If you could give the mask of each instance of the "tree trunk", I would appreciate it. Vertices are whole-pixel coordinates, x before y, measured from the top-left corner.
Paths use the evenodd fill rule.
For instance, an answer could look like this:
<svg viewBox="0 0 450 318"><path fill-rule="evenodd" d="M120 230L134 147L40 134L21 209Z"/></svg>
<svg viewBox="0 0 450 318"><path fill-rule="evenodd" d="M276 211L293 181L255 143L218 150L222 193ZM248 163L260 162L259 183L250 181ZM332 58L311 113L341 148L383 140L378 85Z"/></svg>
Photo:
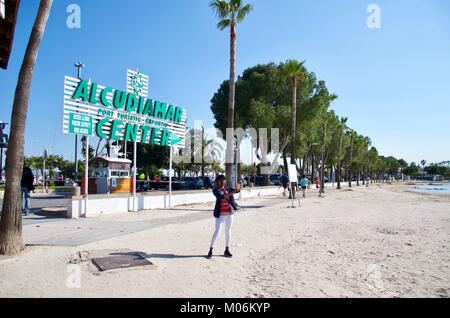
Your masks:
<svg viewBox="0 0 450 318"><path fill-rule="evenodd" d="M365 170L364 163L362 166L362 184L365 185L366 183Z"/></svg>
<svg viewBox="0 0 450 318"><path fill-rule="evenodd" d="M292 109L291 113L292 117L291 126L292 131L291 134L292 134L291 141L292 142L291 147L291 164L295 164L296 162L295 157L296 159L296 129L297 107L297 80L295 76L294 75L293 81L293 85L292 90L293 88L292 101ZM291 191L290 198L296 199L295 198L295 183L291 183Z"/></svg>
<svg viewBox="0 0 450 318"><path fill-rule="evenodd" d="M357 185L359 188L360 185L360 181L359 183L360 179L360 167L358 163L357 178Z"/></svg>
<svg viewBox="0 0 450 318"><path fill-rule="evenodd" d="M332 164L330 167L329 181L330 179L332 183L332 187L334 187L335 179L333 176L333 173L334 167Z"/></svg>
<svg viewBox="0 0 450 318"><path fill-rule="evenodd" d="M291 164L295 164L296 152L296 127L297 107L297 80L294 76L293 81L293 85L292 106L292 112L291 110L292 119L291 126L292 132L291 143L292 141L291 148Z"/></svg>
<svg viewBox="0 0 450 318"><path fill-rule="evenodd" d="M11 118L11 124L9 146L6 161L6 184L0 224L0 255L11 255L19 253L25 249L25 244L22 237L22 216L21 181L24 159L24 135L29 99L31 83L41 40L43 36L48 18L50 13L53 0L41 0L35 22L28 43L19 75L14 100Z"/></svg>
<svg viewBox="0 0 450 318"><path fill-rule="evenodd" d="M307 174L310 174L311 170L311 166L310 162L309 155L307 155L305 156L306 162L306 168Z"/></svg>
<svg viewBox="0 0 450 318"><path fill-rule="evenodd" d="M351 142L350 159L349 167L348 170L349 178L348 180L350 189L352 186L352 170L353 152L353 134L351 137Z"/></svg>
<svg viewBox="0 0 450 318"><path fill-rule="evenodd" d="M325 157L325 145L327 134L327 121L326 119L324 126L324 131L322 148L321 161L320 180L320 194L324 193L324 175Z"/></svg>
<svg viewBox="0 0 450 318"><path fill-rule="evenodd" d="M288 173L288 168L287 155L286 151L283 151L283 158L284 172L287 176Z"/></svg>
<svg viewBox="0 0 450 318"><path fill-rule="evenodd" d="M340 138L339 151L339 155L337 169L337 189L340 190L341 188L341 165L342 151L343 135L343 131L341 128Z"/></svg>
<svg viewBox="0 0 450 318"><path fill-rule="evenodd" d="M229 90L229 94L228 117L228 128L232 128L234 131L234 117L235 109L234 111L235 101L235 63L236 41L236 26L235 21L232 21L230 28L230 67ZM228 159L233 158L233 138L227 138L227 149ZM226 176L228 180L232 181L232 163L229 161L225 163L226 169Z"/></svg>

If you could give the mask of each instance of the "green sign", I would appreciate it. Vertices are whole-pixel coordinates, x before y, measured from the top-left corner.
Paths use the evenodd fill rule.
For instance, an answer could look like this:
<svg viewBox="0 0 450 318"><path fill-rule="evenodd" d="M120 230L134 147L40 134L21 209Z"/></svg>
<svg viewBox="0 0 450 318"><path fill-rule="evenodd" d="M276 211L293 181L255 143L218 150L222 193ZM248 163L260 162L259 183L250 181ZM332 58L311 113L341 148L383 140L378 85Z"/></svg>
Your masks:
<svg viewBox="0 0 450 318"><path fill-rule="evenodd" d="M69 116L69 133L72 134L92 136L93 132L93 119L91 116L83 114L75 113L70 113Z"/></svg>
<svg viewBox="0 0 450 318"><path fill-rule="evenodd" d="M72 100L89 104L96 113L93 119L90 115L70 114L69 133L82 134L95 134L98 138L153 144L164 146L173 146L183 141L183 137L176 135L173 130L173 126L183 127L182 119L184 108L137 95L142 88L142 79L137 75L132 81L135 93L129 93L109 87L101 88L97 83L81 80L78 84L70 98Z"/></svg>

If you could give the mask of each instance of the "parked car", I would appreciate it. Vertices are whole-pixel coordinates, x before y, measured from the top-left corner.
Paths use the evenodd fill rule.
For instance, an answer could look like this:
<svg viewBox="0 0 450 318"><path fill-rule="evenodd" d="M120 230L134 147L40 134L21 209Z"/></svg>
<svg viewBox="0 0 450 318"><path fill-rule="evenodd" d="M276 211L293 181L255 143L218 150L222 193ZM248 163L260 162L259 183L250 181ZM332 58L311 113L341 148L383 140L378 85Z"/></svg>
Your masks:
<svg viewBox="0 0 450 318"><path fill-rule="evenodd" d="M214 182L211 177L207 176L203 176L205 177L201 177L199 178L203 181L205 189L212 189L214 186Z"/></svg>
<svg viewBox="0 0 450 318"><path fill-rule="evenodd" d="M257 175L256 177L255 186L264 186L266 185L265 181L266 179L266 175ZM269 185L273 185L273 184L270 180L270 176L269 178Z"/></svg>
<svg viewBox="0 0 450 318"><path fill-rule="evenodd" d="M275 185L277 186L281 185L281 175L279 174L271 174L269 180L271 185Z"/></svg>
<svg viewBox="0 0 450 318"><path fill-rule="evenodd" d="M158 190L164 189L165 190L169 190L169 177L162 177L158 180L160 181L153 180L149 182L149 186L148 188L149 190L153 189ZM173 177L172 178L172 190L179 190L183 188L183 182L178 179L179 178Z"/></svg>
<svg viewBox="0 0 450 318"><path fill-rule="evenodd" d="M172 177L171 186L172 184L172 190L178 190L182 189L183 185L183 181L182 183L177 177ZM161 182L165 183L166 184L165 189L168 190L169 190L169 177L161 177Z"/></svg>
<svg viewBox="0 0 450 318"><path fill-rule="evenodd" d="M204 181L197 177L186 177L182 179L183 184L183 188L190 189L200 189L204 187Z"/></svg>

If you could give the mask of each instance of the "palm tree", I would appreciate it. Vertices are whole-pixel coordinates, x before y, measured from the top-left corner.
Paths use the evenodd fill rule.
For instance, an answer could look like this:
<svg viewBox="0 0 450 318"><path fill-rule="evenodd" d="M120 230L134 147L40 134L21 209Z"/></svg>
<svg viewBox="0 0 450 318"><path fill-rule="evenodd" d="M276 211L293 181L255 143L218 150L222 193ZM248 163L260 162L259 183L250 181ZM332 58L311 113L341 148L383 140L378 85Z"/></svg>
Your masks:
<svg viewBox="0 0 450 318"><path fill-rule="evenodd" d="M350 136L350 151L349 156L348 175L348 182L350 189L352 186L352 177L353 179L352 173L353 155L354 141L357 134L356 133L354 130L350 130L348 133Z"/></svg>
<svg viewBox="0 0 450 318"><path fill-rule="evenodd" d="M286 75L292 80L292 94L291 125L291 164L295 164L296 152L296 138L297 106L297 84L303 70L303 63L299 63L298 61L294 60L288 60L284 66L284 71Z"/></svg>
<svg viewBox="0 0 450 318"><path fill-rule="evenodd" d="M22 235L21 178L23 169L24 157L24 133L29 101L30 89L34 70L40 45L51 10L53 0L41 0L40 4L23 60L19 75L12 109L9 148L6 161L6 185L2 210L2 215L0 223L0 255L11 255L16 254L24 250L25 246Z"/></svg>
<svg viewBox="0 0 450 318"><path fill-rule="evenodd" d="M86 159L86 136L83 136L81 139L82 145L82 150L81 148L83 158ZM91 146L89 144L89 159L91 159L93 158L95 153L95 149Z"/></svg>
<svg viewBox="0 0 450 318"><path fill-rule="evenodd" d="M362 136L363 135L356 135L355 139L356 153L357 158L356 162L357 172L357 186L360 186L360 180L362 176L362 181L363 185L365 184L364 167L365 154L368 150L368 148L371 144L371 142L370 138Z"/></svg>
<svg viewBox="0 0 450 318"><path fill-rule="evenodd" d="M339 131L340 136L339 151L338 163L337 172L337 189L341 189L341 183L340 185L341 179L341 170L342 150L343 138L347 129L347 125L348 118L343 116L340 120Z"/></svg>
<svg viewBox="0 0 450 318"><path fill-rule="evenodd" d="M422 170L422 174L424 178L425 176L425 170L426 160L424 159L422 161L421 159Z"/></svg>
<svg viewBox="0 0 450 318"><path fill-rule="evenodd" d="M214 10L219 21L217 25L218 29L223 30L230 27L230 66L229 89L229 98L227 127L234 129L234 117L235 95L235 62L236 40L236 23L241 23L252 10L252 6L248 4L244 4L242 0L231 0L227 1L223 0L215 0L210 3L210 7ZM226 175L229 180L231 180L232 168L231 157L233 146L233 141L231 138L227 138L227 150L226 171Z"/></svg>

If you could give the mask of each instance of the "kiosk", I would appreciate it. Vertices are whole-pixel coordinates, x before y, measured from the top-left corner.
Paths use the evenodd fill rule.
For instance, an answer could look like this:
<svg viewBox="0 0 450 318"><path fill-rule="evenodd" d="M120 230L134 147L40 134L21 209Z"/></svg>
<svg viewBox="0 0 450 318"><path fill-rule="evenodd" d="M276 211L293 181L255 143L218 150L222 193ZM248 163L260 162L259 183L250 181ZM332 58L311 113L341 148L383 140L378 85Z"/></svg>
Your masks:
<svg viewBox="0 0 450 318"><path fill-rule="evenodd" d="M102 194L125 193L132 193L132 184L133 184L130 171L132 161L127 159L120 158L96 157L89 161L89 194Z"/></svg>

